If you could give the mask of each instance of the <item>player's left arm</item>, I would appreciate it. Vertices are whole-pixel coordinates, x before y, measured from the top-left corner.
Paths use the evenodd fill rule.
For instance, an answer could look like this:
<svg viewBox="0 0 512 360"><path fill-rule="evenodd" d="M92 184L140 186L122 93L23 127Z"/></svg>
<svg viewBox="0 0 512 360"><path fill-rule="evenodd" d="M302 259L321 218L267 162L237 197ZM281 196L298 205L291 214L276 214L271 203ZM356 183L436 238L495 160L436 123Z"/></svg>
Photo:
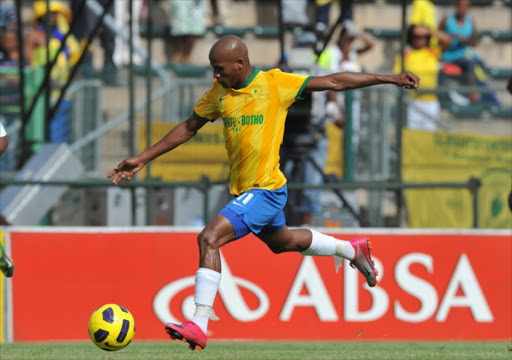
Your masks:
<svg viewBox="0 0 512 360"><path fill-rule="evenodd" d="M113 179L112 181L114 185L118 185L121 181L125 180L125 186L127 186L131 180L131 178L145 166L148 162L172 150L195 136L198 130L202 128L206 121L199 119L194 116L190 116L189 118L172 129L161 139L156 143L135 157L129 157L124 160L106 176Z"/></svg>
<svg viewBox="0 0 512 360"><path fill-rule="evenodd" d="M413 89L418 90L419 86L420 78L412 72L406 72L395 75L384 75L365 73L360 73L344 72L342 73L335 73L324 76L312 77L306 85L305 92L330 90L335 91L340 91L353 89L382 84L393 84L400 87L404 87L408 89Z"/></svg>

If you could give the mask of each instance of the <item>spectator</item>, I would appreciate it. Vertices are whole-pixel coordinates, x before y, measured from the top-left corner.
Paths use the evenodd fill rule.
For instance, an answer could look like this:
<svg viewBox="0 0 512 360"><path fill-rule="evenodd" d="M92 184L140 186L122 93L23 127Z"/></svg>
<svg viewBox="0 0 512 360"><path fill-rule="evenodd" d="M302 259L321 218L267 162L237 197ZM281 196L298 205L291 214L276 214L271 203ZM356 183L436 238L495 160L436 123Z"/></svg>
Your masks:
<svg viewBox="0 0 512 360"><path fill-rule="evenodd" d="M404 53L404 69L415 72L420 77L422 85L422 89L427 91L410 93L410 100L407 109L407 126L412 129L419 130L435 131L437 127L437 122L440 112L440 105L435 91L438 84L439 57L440 51L436 51L431 45L431 39L433 34L430 28L425 25L410 25L407 34L407 43L410 48ZM446 34L439 32L435 33L437 39L436 43L446 44L451 40ZM399 73L402 71L401 66L401 56L399 55L395 58L394 73Z"/></svg>
<svg viewBox="0 0 512 360"><path fill-rule="evenodd" d="M359 32L353 21L347 19L343 24L336 46L329 47L320 55L319 62L320 66L329 70L329 72L362 72L358 59L360 55L372 49L374 45L372 41L361 32ZM357 149L359 142L358 134L360 126L360 109L361 103L360 101L361 93L355 90L352 111L353 139L353 147ZM340 107L344 107L344 94L328 94L329 98L336 101ZM340 127L344 126L343 118L337 121ZM332 102L327 105L330 108L334 108L334 103ZM359 40L363 44L357 45L356 40Z"/></svg>
<svg viewBox="0 0 512 360"><path fill-rule="evenodd" d="M34 1L34 28L27 35L24 42L24 54L27 61L31 67L35 68L46 65L46 49L47 43L45 18L46 20L46 1L42 0ZM65 32L69 30L69 22L71 19L71 13L69 8L61 1L52 0L50 3L50 38L49 42L50 60L55 57L65 35ZM52 71L52 80L62 85L68 80L70 67L77 61L79 54L79 44L73 36L68 36L64 48L58 55L55 66Z"/></svg>
<svg viewBox="0 0 512 360"><path fill-rule="evenodd" d="M0 34L0 66L13 66L18 64L19 58L18 41L17 34L12 31L4 31L2 30Z"/></svg>
<svg viewBox="0 0 512 360"><path fill-rule="evenodd" d="M19 59L18 40L16 32L17 28L17 17L13 8L5 0L0 0L0 65L5 66L16 65Z"/></svg>
<svg viewBox="0 0 512 360"><path fill-rule="evenodd" d="M72 35L68 36L62 51L57 56L57 52L61 46L61 42L64 38L64 33L69 30L69 22L71 18L71 11L63 2L52 0L50 3L50 22L49 57L52 62L56 56L56 61L50 75L52 88L51 96L54 101L60 97L60 88L69 80L70 70L78 58L80 53L80 48L78 43ZM46 65L47 57L46 53L47 49L46 28L45 22L47 9L45 0L39 0L34 3L34 20L35 26L26 36L24 44L24 54L27 61L33 69L41 68ZM71 103L67 100L63 99L55 115L51 120L49 137L51 142L64 142L68 140L71 133L70 129L71 123Z"/></svg>
<svg viewBox="0 0 512 360"><path fill-rule="evenodd" d="M101 26L99 30L101 45L103 49L103 67L101 75L103 81L108 85L118 85L118 70L113 59L116 41L116 35L108 26ZM97 19L96 15L85 5L72 30L73 35L80 41L83 49L89 36L92 32ZM96 75L94 70L92 52L88 51L84 56L80 68L82 74L86 79ZM78 10L81 0L71 0L71 10L74 15ZM108 14L115 18L115 11L113 5L108 10ZM104 7L108 5L108 0L98 0L96 1Z"/></svg>
<svg viewBox="0 0 512 360"><path fill-rule="evenodd" d="M429 28L433 32L438 29L437 22L436 11L435 6L432 0L413 0L411 7L412 7L410 15L409 20L410 25L423 25ZM430 39L430 45L433 50L437 51L441 51L441 49L438 45L438 40L436 36L432 36ZM439 58L441 54L439 52L438 56Z"/></svg>
<svg viewBox="0 0 512 360"><path fill-rule="evenodd" d="M441 60L447 62L452 63L460 67L463 73L467 78L468 84L473 86L477 85L487 88L489 87L486 75L486 67L473 47L477 45L477 30L475 22L468 14L471 5L469 0L458 0L456 4L455 12L444 17L440 22L439 29L452 37L451 41L448 47L443 51ZM480 101L500 106L500 103L495 94L487 91L481 94ZM474 102L478 100L478 95L474 93L470 95L470 100Z"/></svg>
<svg viewBox="0 0 512 360"><path fill-rule="evenodd" d="M327 48L326 53L321 55L319 61L321 66L325 67L334 72L342 71L356 72L360 72L361 68L358 60L358 56L372 49L374 45L370 39L361 32L360 33L354 22L350 20L346 20L343 24L340 34L337 41L337 46ZM358 46L355 41L359 39L362 43L362 46Z"/></svg>
<svg viewBox="0 0 512 360"><path fill-rule="evenodd" d="M173 38L174 52L171 59L171 63L175 64L182 63L191 64L191 55L196 39L205 34L206 30L204 11L204 0L169 0L171 14L170 18L171 32L171 37Z"/></svg>
<svg viewBox="0 0 512 360"><path fill-rule="evenodd" d="M125 41L118 35L115 39L115 44L113 56L113 61L117 67L121 67L130 64L130 56L129 43ZM128 35L129 31L129 2L125 0L115 0L114 4L115 8L114 12L115 16L116 24L119 28L124 30ZM131 0L132 6L132 32L134 45L141 46L141 42L139 30L139 21L141 16L143 4L143 0ZM133 60L134 64L139 65L143 64L143 59L139 54L134 52Z"/></svg>

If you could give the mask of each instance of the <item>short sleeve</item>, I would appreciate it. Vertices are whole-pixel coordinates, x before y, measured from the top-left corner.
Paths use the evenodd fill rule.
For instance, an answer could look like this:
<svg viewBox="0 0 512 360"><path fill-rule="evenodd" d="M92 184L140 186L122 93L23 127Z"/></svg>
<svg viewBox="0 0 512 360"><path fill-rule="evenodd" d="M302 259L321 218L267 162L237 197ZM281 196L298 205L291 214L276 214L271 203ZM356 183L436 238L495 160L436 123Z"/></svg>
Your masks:
<svg viewBox="0 0 512 360"><path fill-rule="evenodd" d="M4 137L7 136L6 130L5 129L2 123L0 123L0 137Z"/></svg>
<svg viewBox="0 0 512 360"><path fill-rule="evenodd" d="M278 69L274 69L276 70L271 70L273 76L276 82L279 93L281 103L284 107L288 107L292 105L294 101L298 99L302 99L302 94L305 88L311 77L312 76L307 75L288 73L283 72Z"/></svg>
<svg viewBox="0 0 512 360"><path fill-rule="evenodd" d="M218 106L218 86L214 83L212 87L203 96L197 103L193 111L193 116L198 119L206 121L214 121L220 117L220 114Z"/></svg>

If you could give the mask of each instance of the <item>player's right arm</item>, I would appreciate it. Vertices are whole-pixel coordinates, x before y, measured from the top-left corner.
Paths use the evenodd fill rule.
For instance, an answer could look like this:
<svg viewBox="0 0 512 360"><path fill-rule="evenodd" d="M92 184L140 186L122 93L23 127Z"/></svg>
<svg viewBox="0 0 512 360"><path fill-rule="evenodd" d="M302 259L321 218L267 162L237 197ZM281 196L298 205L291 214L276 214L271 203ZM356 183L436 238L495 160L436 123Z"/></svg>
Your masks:
<svg viewBox="0 0 512 360"><path fill-rule="evenodd" d="M206 122L195 117L191 116L186 120L167 133L163 138L143 152L134 157L130 157L124 160L108 174L108 179L113 177L112 181L114 185L118 185L121 181L126 180L125 185L126 187L128 185L132 177L144 167L147 163L165 153L170 151L195 136L197 132Z"/></svg>
<svg viewBox="0 0 512 360"><path fill-rule="evenodd" d="M420 78L411 72L408 71L404 73L395 75L384 75L365 73L355 73L347 72L330 74L330 75L314 77L310 79L305 88L305 92L330 90L335 91L341 91L360 88L374 85L385 84L393 84L397 86L418 90Z"/></svg>

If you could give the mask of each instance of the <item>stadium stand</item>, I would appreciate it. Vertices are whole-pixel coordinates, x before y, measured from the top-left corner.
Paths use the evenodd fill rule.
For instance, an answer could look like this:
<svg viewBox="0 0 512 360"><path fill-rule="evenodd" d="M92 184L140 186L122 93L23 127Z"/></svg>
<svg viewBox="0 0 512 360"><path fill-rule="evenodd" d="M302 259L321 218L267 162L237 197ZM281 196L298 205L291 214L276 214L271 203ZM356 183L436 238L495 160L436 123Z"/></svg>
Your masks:
<svg viewBox="0 0 512 360"><path fill-rule="evenodd" d="M265 39L266 38L278 38L279 34L279 29L277 26L265 25L256 25L252 30L254 34L256 37Z"/></svg>
<svg viewBox="0 0 512 360"><path fill-rule="evenodd" d="M244 38L250 49L254 64L260 68L267 69L274 66L279 56L279 45L278 41L279 29L276 23L276 13L271 11L272 2L251 0L236 1L232 0L226 8L228 12L221 25L214 23L212 19L208 20L208 30L204 37L199 39L193 54L193 62L189 65L169 65L165 67L174 75L181 78L198 78L211 76L208 63L208 50L214 40L222 35L233 34ZM376 46L372 56L362 56L361 61L363 68L370 72L389 71L391 62L389 56L399 49L399 42L401 34L399 23L401 12L401 0L366 0L355 2L354 19L359 28L375 38ZM512 0L476 0L472 2L476 9L480 33L482 38L480 46L481 52L490 68L490 74L494 85L504 87L506 81L512 74L512 58L505 56L511 48L512 34L510 27L510 8ZM167 1L154 1L158 9L154 11L152 32L154 44L153 49L153 60L166 64L166 59L162 55L163 44L168 40ZM445 108L444 116L453 116L463 120L466 116L473 118L486 114L505 120L510 113L508 101L503 109L471 107L467 108L456 104ZM439 18L452 8L455 0L435 0ZM141 22L140 33L147 41L148 34L147 23ZM146 75L145 66L136 66L136 75L142 76ZM336 19L338 15L336 5L330 19ZM284 39L290 44L290 35ZM124 106L119 106L120 110L125 110ZM107 114L113 110L106 110Z"/></svg>

